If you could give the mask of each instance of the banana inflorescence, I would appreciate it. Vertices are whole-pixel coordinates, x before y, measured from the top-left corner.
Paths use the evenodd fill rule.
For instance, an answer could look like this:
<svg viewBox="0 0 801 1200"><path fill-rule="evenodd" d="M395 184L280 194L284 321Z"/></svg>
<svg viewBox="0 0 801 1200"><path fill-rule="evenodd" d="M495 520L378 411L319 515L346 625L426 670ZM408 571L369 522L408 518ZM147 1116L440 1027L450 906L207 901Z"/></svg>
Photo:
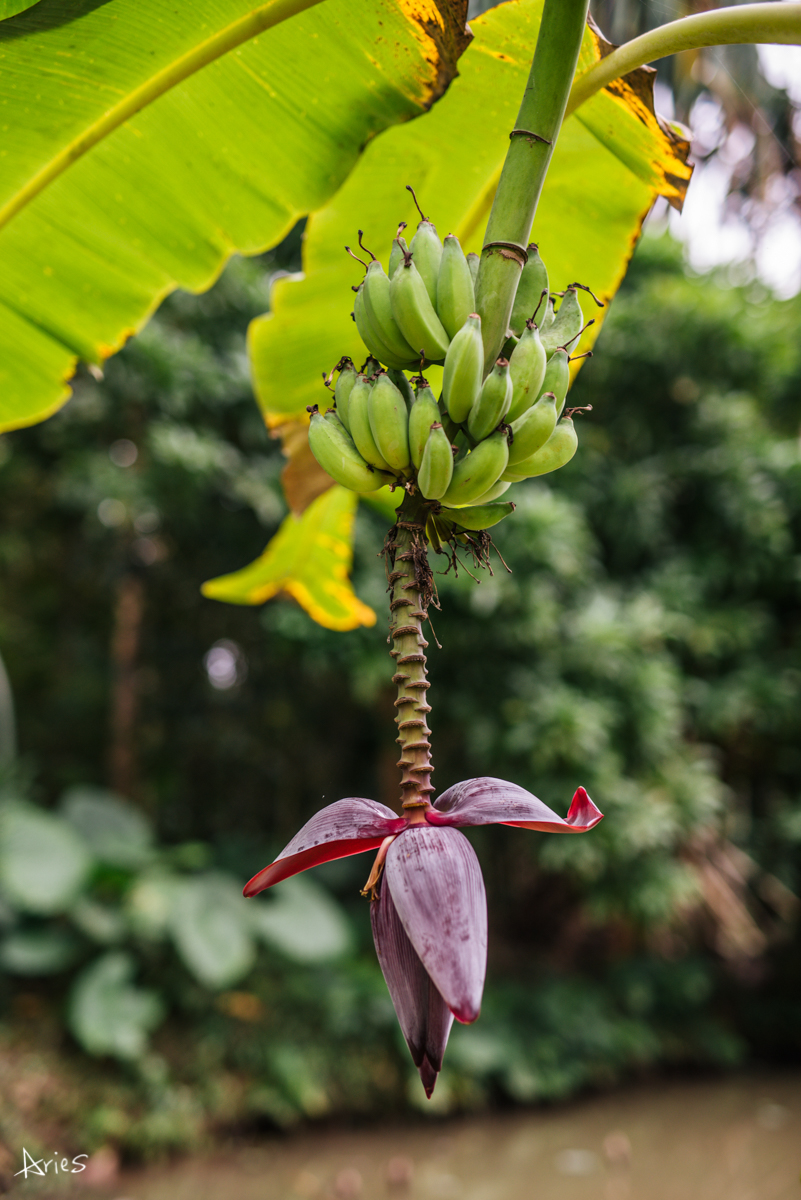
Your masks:
<svg viewBox="0 0 801 1200"><path fill-rule="evenodd" d="M354 289L353 319L370 356L358 372L349 357L335 366L334 407L323 414L312 407L309 440L314 456L336 482L357 492L372 492L384 485L401 486L431 502L426 533L434 549L488 529L515 509L513 502L499 500L512 484L558 469L576 454L577 437L570 410L562 415L570 382L570 360L586 327L578 290L590 291L584 284L570 283L564 292L551 292L547 270L533 242L519 281L501 358L485 363L481 318L475 311L479 256L465 253L453 233L441 240L433 223L420 212L421 221L407 244L402 223L392 241L388 269L358 240L370 263L346 250L364 266L364 278ZM421 371L432 363L443 367L442 393L437 399Z"/></svg>

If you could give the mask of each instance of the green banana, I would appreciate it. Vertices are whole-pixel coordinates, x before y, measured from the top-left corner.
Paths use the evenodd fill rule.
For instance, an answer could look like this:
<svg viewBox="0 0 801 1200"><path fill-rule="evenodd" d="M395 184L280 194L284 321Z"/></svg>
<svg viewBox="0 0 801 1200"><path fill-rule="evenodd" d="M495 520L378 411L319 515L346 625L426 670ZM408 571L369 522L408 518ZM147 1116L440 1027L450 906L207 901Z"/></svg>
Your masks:
<svg viewBox="0 0 801 1200"><path fill-rule="evenodd" d="M403 336L393 316L390 298L390 281L378 260L372 260L369 265L363 284L364 305L371 324L380 339L393 355L404 361L411 367L419 364L419 354L411 347Z"/></svg>
<svg viewBox="0 0 801 1200"><path fill-rule="evenodd" d="M444 505L451 506L468 505L489 490L499 479L505 470L508 462L508 444L506 432L499 430L482 441L463 459L455 464L451 483L446 493L441 498Z"/></svg>
<svg viewBox="0 0 801 1200"><path fill-rule="evenodd" d="M394 369L390 369L387 373L390 379L400 391L403 396L406 403L407 409L410 412L415 400L415 396L407 377L402 371Z"/></svg>
<svg viewBox="0 0 801 1200"><path fill-rule="evenodd" d="M416 398L409 415L409 426L408 430L411 458L415 468L419 468L432 424L436 422L440 422L441 416L435 397L428 384L423 381L425 385L418 388Z"/></svg>
<svg viewBox="0 0 801 1200"><path fill-rule="evenodd" d="M554 303L553 298L549 296L545 301L545 311L541 319L537 322L539 326L541 337L554 321Z"/></svg>
<svg viewBox="0 0 801 1200"><path fill-rule="evenodd" d="M422 495L427 499L436 500L443 496L449 487L454 471L452 447L440 422L434 422L431 426L417 474L417 484Z"/></svg>
<svg viewBox="0 0 801 1200"><path fill-rule="evenodd" d="M396 368L402 368L407 365L406 361L395 356L379 335L366 308L364 296L364 286L362 283L356 293L353 314L360 335L370 354L388 366Z"/></svg>
<svg viewBox="0 0 801 1200"><path fill-rule="evenodd" d="M423 218L418 225L417 230L409 245L409 249L414 258L415 265L423 280L432 306L437 306L437 282L443 251L443 247L433 223Z"/></svg>
<svg viewBox="0 0 801 1200"><path fill-rule="evenodd" d="M513 389L508 360L499 357L491 373L485 379L478 397L471 408L468 420L468 432L478 443L488 436L497 427L508 411L512 400Z"/></svg>
<svg viewBox="0 0 801 1200"><path fill-rule="evenodd" d="M522 335L527 320L535 319L535 312L541 304L539 312L540 320L544 315L544 306L547 299L549 286L547 270L539 255L536 243L530 243L528 247L528 260L523 269L518 285L509 325L515 334Z"/></svg>
<svg viewBox="0 0 801 1200"><path fill-rule="evenodd" d="M443 399L450 417L459 425L467 419L474 404L480 393L484 368L484 352L481 331L481 317L472 312L449 346L445 360L443 376Z"/></svg>
<svg viewBox="0 0 801 1200"><path fill-rule="evenodd" d="M372 466L382 471L391 472L391 467L381 454L377 446L373 435L369 417L369 405L372 383L364 375L359 375L349 397L349 410L350 432L357 449L363 458Z"/></svg>
<svg viewBox="0 0 801 1200"><path fill-rule="evenodd" d="M401 234L400 229L406 228L406 223L402 223L397 236L393 241L390 253L388 275L391 280L397 267L409 252L409 248L404 238Z"/></svg>
<svg viewBox="0 0 801 1200"><path fill-rule="evenodd" d="M558 348L548 362L538 398L547 392L551 392L556 396L557 412L561 415L570 382L569 359L568 353L562 348Z"/></svg>
<svg viewBox="0 0 801 1200"><path fill-rule="evenodd" d="M487 504L457 509L449 509L443 508L438 515L452 522L461 529L473 531L478 531L490 528L515 510L516 506L512 501L499 504Z"/></svg>
<svg viewBox="0 0 801 1200"><path fill-rule="evenodd" d="M496 500L506 492L512 484L501 479L497 482L489 489L475 500L475 505L482 506Z"/></svg>
<svg viewBox="0 0 801 1200"><path fill-rule="evenodd" d="M405 471L410 465L407 406L403 395L386 374L382 373L377 378L369 394L367 409L370 426L375 443L382 458L396 471Z"/></svg>
<svg viewBox="0 0 801 1200"><path fill-rule="evenodd" d="M349 430L348 409L348 399L357 377L353 362L350 358L343 358L339 365L339 373L335 387L335 407L342 422Z"/></svg>
<svg viewBox="0 0 801 1200"><path fill-rule="evenodd" d="M407 255L390 280L390 292L393 315L405 339L414 349L417 355L424 354L425 358L433 362L441 362L445 357L449 344L449 338L434 309L422 278L412 258ZM392 366L404 365L392 362Z"/></svg>
<svg viewBox="0 0 801 1200"><path fill-rule="evenodd" d="M533 320L528 320L522 335L511 356L509 371L513 386L513 398L507 417L510 423L517 419L532 405L539 394L543 384L547 363L546 354L540 338L539 330Z"/></svg>
<svg viewBox="0 0 801 1200"><path fill-rule="evenodd" d="M542 342L547 354L552 355L557 348L566 346L577 337L582 328L583 322L583 314L578 300L577 289L573 286L565 291L559 310L552 323L542 335Z"/></svg>
<svg viewBox="0 0 801 1200"><path fill-rule="evenodd" d="M530 408L511 424L513 439L509 453L509 467L513 467L529 458L545 445L554 431L557 419L556 399L553 393L547 392Z"/></svg>
<svg viewBox="0 0 801 1200"><path fill-rule="evenodd" d="M472 251L466 257L467 262L470 270L473 282L474 288L475 289L480 261L480 256Z"/></svg>
<svg viewBox="0 0 801 1200"><path fill-rule="evenodd" d="M313 412L309 429L309 444L313 454L324 470L339 484L354 491L361 492L375 491L385 483L386 479L371 469L357 449L352 438L341 423L329 421L318 412Z"/></svg>
<svg viewBox="0 0 801 1200"><path fill-rule="evenodd" d="M475 309L475 297L473 281L469 266L458 239L450 233L444 241L437 282L436 301L436 311L449 337L454 338L469 316Z"/></svg>
<svg viewBox="0 0 801 1200"><path fill-rule="evenodd" d="M426 536L434 552L438 554L442 552L443 542L447 540L450 535L451 529L446 523L438 521L434 513L429 513L426 522Z"/></svg>
<svg viewBox="0 0 801 1200"><path fill-rule="evenodd" d="M517 463L504 476L511 476L512 472L519 478L530 478L549 473L560 468L570 461L576 452L578 443L577 434L572 419L567 416L559 421L550 438L538 451L529 458Z"/></svg>

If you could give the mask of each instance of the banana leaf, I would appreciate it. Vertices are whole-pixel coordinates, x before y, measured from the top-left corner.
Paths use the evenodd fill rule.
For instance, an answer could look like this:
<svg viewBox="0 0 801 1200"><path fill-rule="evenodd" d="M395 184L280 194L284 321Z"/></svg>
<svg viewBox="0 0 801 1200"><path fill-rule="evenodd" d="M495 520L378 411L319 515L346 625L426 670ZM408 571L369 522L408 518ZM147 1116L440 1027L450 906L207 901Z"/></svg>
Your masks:
<svg viewBox="0 0 801 1200"><path fill-rule="evenodd" d="M469 36L465 29L466 0L274 0L254 6L253 0L205 0L167 7L158 0L42 0L25 11L8 15L23 6L7 2L0 23L0 97L4 127L0 212L0 431L35 423L56 410L70 395L67 383L79 358L97 366L139 329L163 298L177 286L201 292L213 283L232 252L254 254L277 243L301 216L323 207L351 171L363 147L388 126L423 113L447 89Z"/></svg>

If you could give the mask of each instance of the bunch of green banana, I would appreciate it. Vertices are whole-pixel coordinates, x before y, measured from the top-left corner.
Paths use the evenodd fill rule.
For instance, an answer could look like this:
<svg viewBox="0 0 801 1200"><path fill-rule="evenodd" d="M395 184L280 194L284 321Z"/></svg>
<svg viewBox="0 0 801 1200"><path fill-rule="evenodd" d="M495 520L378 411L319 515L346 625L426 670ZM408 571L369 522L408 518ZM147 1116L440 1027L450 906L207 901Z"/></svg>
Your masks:
<svg viewBox="0 0 801 1200"><path fill-rule="evenodd" d="M324 414L312 411L309 439L313 454L339 484L364 493L388 484L416 491L429 503L427 532L433 548L490 527L514 510L512 502L497 502L512 484L558 469L573 457L578 443L571 416L561 416L570 381L570 355L586 326L577 293L582 284L570 284L563 293L551 292L547 270L533 242L519 281L502 355L493 363L485 362L481 318L475 311L479 256L465 255L457 237L450 233L443 240L419 208L421 218L408 244L402 222L392 242L387 271L358 238L369 263L359 259L366 273L355 290L353 317L370 356L359 373L350 359L340 360L334 393L336 408ZM421 373L426 364L443 364L442 392L438 399Z"/></svg>

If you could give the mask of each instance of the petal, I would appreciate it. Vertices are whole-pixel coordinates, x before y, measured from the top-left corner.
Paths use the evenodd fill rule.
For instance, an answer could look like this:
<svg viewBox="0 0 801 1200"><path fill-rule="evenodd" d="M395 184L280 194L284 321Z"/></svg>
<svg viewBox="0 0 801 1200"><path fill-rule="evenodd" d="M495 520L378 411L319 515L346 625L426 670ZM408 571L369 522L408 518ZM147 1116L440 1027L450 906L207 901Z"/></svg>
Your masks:
<svg viewBox="0 0 801 1200"><path fill-rule="evenodd" d="M454 1017L431 980L405 933L394 904L386 876L382 882L379 898L371 903L371 922L378 959L404 1036L429 1098L433 1092Z"/></svg>
<svg viewBox="0 0 801 1200"><path fill-rule="evenodd" d="M577 788L566 819L561 818L536 797L518 785L491 777L485 777L461 782L452 786L434 802L434 808L426 811L426 820L432 825L474 826L492 823L499 823L548 832L581 833L593 828L603 817L583 787Z"/></svg>
<svg viewBox="0 0 801 1200"><path fill-rule="evenodd" d="M250 897L275 884L299 872L325 862L378 848L385 837L403 830L407 826L407 821L382 804L364 798L345 798L317 812L302 828L273 862L253 877L244 888L244 895Z"/></svg>
<svg viewBox="0 0 801 1200"><path fill-rule="evenodd" d="M399 918L412 945L433 982L457 1020L467 1024L477 1019L480 1009L487 960L487 911L484 884L476 855L467 839L455 829L440 829L421 824L411 826L392 843L387 854L385 873Z"/></svg>

